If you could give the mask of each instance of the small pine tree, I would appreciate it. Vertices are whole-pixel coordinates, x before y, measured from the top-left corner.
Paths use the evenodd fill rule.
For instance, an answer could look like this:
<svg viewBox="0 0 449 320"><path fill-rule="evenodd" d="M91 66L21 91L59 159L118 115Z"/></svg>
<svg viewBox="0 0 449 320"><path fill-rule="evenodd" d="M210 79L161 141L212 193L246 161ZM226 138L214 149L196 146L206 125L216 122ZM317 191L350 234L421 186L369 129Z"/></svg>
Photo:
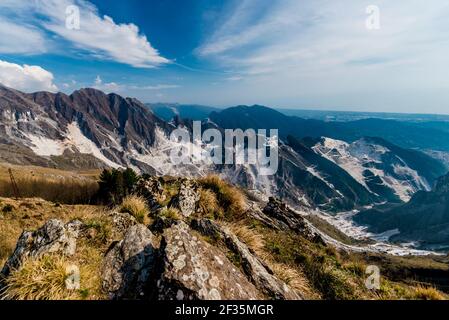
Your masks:
<svg viewBox="0 0 449 320"><path fill-rule="evenodd" d="M134 188L139 179L139 177L137 173L132 169L131 168L127 168L127 169L123 171L123 184L125 196L131 195L134 190Z"/></svg>
<svg viewBox="0 0 449 320"><path fill-rule="evenodd" d="M111 169L104 169L100 175L98 183L99 185L98 197L100 201L106 204L111 205L117 205L121 203L124 198L132 193L135 185L139 179L139 177L135 171L129 168L125 170Z"/></svg>

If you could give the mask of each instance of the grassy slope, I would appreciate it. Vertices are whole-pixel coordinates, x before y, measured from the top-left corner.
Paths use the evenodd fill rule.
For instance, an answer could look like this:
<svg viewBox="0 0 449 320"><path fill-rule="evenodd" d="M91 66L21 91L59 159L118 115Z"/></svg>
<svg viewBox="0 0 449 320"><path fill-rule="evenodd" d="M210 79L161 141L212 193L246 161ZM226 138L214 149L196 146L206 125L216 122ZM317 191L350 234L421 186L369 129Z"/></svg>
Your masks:
<svg viewBox="0 0 449 320"><path fill-rule="evenodd" d="M309 299L425 299L446 298L444 294L435 290L432 286L441 285L434 277L422 277L422 270L427 270L432 275L447 272L447 261L425 257L419 258L413 257L403 258L380 255L363 255L338 252L333 248L313 243L292 232L282 232L271 229L244 214L241 202L244 196L239 190L214 178L199 180L202 195L198 217L207 217L229 226L239 238L243 241L267 263L276 275ZM36 198L15 200L8 198L0 198L0 263L4 262L11 253L19 236L23 230L33 230L43 225L48 219L55 218L68 221L76 218L82 220L91 230L89 239L79 244L79 253L68 261L38 261L38 267L49 266L57 271L63 266L74 263L83 266L84 282L81 289L77 293L60 291L53 293L47 291L49 284L35 283L34 289L44 290L51 298L90 299L104 299L99 280L99 268L102 256L112 241L119 239L112 232L103 207L86 205L62 205ZM364 283L366 278L365 271L369 264L379 265L381 272L381 289L376 291L368 290ZM163 185L167 196L163 200L164 204L175 195L178 188L176 179L166 179ZM56 174L54 170L27 167L22 170L15 168L25 178L33 171L46 178ZM24 278L23 272L37 269L31 260L22 273L17 273L16 284L23 284ZM94 173L78 173L58 172L62 176L78 176L89 179ZM18 297L26 297L29 292L23 289L24 285L18 285L13 293ZM164 210L158 213L153 212L145 223L151 224L158 219L157 215L168 215ZM239 257L232 255L219 243L214 243L223 250L238 267ZM132 206L128 203L124 208L137 207L139 211L143 208L137 203ZM41 279L42 275L38 275L33 279Z"/></svg>
<svg viewBox="0 0 449 320"><path fill-rule="evenodd" d="M14 195L8 171L11 168L18 186L19 192L21 197L40 197L46 200L70 204L83 203L91 201L98 188L96 180L100 172L99 170L75 171L65 171L56 169L33 166L19 166L0 163L0 196L7 197L13 197Z"/></svg>

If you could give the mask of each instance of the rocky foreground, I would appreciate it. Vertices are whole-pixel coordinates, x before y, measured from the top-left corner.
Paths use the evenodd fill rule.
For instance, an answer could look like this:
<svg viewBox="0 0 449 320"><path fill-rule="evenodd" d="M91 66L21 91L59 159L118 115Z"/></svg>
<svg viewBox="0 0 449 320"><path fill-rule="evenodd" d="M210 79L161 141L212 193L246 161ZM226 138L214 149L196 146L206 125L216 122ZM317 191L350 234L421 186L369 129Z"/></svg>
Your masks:
<svg viewBox="0 0 449 320"><path fill-rule="evenodd" d="M243 242L227 228L210 219L194 218L198 205L199 197L198 186L190 180L184 180L180 183L179 194L173 198L170 207L178 209L179 215L175 219L159 216L153 226L156 231L152 232L146 225L139 223L130 213L116 212L109 213L115 233L123 234L121 240L112 243L103 258L101 269L102 288L110 299L189 299L233 299L246 300L272 298L279 299L302 299L301 295L293 290L284 282L273 275L273 271ZM91 236L89 227L77 219L67 223L54 219L35 231L26 231L20 236L13 254L8 259L1 272L3 283L8 283L8 278L14 270L19 270L23 261L49 255L74 256L77 251L77 242L86 240ZM158 180L154 179L140 185L139 193L146 195L147 202L156 210L162 210L162 207L156 208L155 199L163 194L163 190ZM264 212L257 213L276 228L287 228L289 221L278 211L286 209L274 207L272 203ZM240 267L235 265L222 250L208 242L204 238L214 239L214 242L223 243L225 248L241 259Z"/></svg>
<svg viewBox="0 0 449 320"><path fill-rule="evenodd" d="M61 298L175 300L234 300L281 299L294 300L316 298L343 299L379 297L386 292L371 292L363 287L363 268L352 262L340 260L340 255L317 234L302 217L283 203L273 198L264 204L245 199L244 206L240 207L226 198L223 190L238 192L222 182L202 182L186 179L168 179L152 177L140 180L135 192L145 199L149 215L142 216L119 207L103 213L95 219L76 219L69 221L54 219L45 222L38 230L22 232L13 252L6 261L0 273L2 299ZM69 276L64 271L59 281L49 277L48 273L58 277L57 267L62 260L67 271L67 265L75 266L76 271ZM251 241L247 226L265 236L261 247ZM39 274L39 270L47 270L47 274Z"/></svg>

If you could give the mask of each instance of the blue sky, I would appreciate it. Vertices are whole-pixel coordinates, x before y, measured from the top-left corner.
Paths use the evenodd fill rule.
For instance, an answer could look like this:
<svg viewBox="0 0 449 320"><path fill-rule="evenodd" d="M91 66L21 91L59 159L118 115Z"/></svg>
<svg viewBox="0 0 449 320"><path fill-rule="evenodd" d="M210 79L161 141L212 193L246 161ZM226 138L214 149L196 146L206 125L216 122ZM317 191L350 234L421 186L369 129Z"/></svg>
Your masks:
<svg viewBox="0 0 449 320"><path fill-rule="evenodd" d="M377 1L351 0L148 0L109 1L59 0L0 0L0 82L24 91L49 90L69 93L81 87L96 87L105 91L135 97L145 102L174 102L224 106L243 104L262 104L275 107L344 110L430 113L449 113L449 19L449 3L444 0L433 0L431 4L416 0ZM67 7L77 5L80 13L80 29L67 28ZM366 21L374 16L367 8L374 5L379 11L379 28L367 28Z"/></svg>

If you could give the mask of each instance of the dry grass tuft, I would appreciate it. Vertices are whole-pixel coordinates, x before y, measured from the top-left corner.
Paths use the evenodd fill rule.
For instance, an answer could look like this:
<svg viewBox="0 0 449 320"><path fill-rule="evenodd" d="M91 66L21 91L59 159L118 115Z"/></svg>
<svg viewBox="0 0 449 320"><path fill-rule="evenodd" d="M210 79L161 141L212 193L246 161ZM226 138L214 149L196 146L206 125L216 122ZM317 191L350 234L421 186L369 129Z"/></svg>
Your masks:
<svg viewBox="0 0 449 320"><path fill-rule="evenodd" d="M149 211L148 207L144 198L138 196L132 195L126 197L123 201L119 208L120 212L124 213L128 213L135 217L138 222L144 224L149 224L149 218L148 220Z"/></svg>
<svg viewBox="0 0 449 320"><path fill-rule="evenodd" d="M420 285L416 287L415 287L411 297L409 297L413 300L444 300L445 298L440 291L432 287L427 287Z"/></svg>
<svg viewBox="0 0 449 320"><path fill-rule="evenodd" d="M29 259L25 261L20 269L13 271L11 275L5 280L6 289L2 295L2 299L27 300L59 300L74 299L76 296L76 292L67 290L66 285L67 274L66 269L69 265L63 257L51 256L44 256L38 259Z"/></svg>
<svg viewBox="0 0 449 320"><path fill-rule="evenodd" d="M223 210L220 206L216 197L215 193L208 189L201 189L200 191L200 195L199 206L201 213L206 217L212 219L218 219L223 217L224 215Z"/></svg>
<svg viewBox="0 0 449 320"><path fill-rule="evenodd" d="M305 274L296 268L290 266L285 264L269 261L268 263L270 268L273 272L279 279L283 281L303 297L307 299L321 299L320 295L314 290L312 288Z"/></svg>
<svg viewBox="0 0 449 320"><path fill-rule="evenodd" d="M15 237L16 233L16 228L7 224L1 224L4 222L0 222L1 226L0 227L0 269L1 269L8 258L13 252L14 249L16 244L17 238Z"/></svg>
<svg viewBox="0 0 449 320"><path fill-rule="evenodd" d="M99 245L106 245L112 237L113 233L113 228L109 219L105 216L101 216L99 217L95 217L84 220L83 219L85 227L88 231L88 239L91 243Z"/></svg>
<svg viewBox="0 0 449 320"><path fill-rule="evenodd" d="M53 255L47 255L37 258L29 258L25 260L20 268L12 272L5 281L5 289L2 293L0 299L28 300L73 300L96 299L105 299L104 295L101 290L101 284L100 269L102 258L100 251L96 248L91 246L82 245L78 248L77 253L74 257L68 257ZM78 267L80 279L79 288L70 289L66 282L71 274L70 267L74 266Z"/></svg>
<svg viewBox="0 0 449 320"><path fill-rule="evenodd" d="M275 262L272 255L266 250L266 243L263 235L255 229L246 224L242 221L234 223L226 223L225 226L229 228L233 233L251 249L255 252L257 256L265 262L273 272L276 277L283 281L302 296L308 299L319 299L320 295L313 289L304 273L299 269L284 263Z"/></svg>
<svg viewBox="0 0 449 320"><path fill-rule="evenodd" d="M28 199L22 199L16 200L12 199L0 198L0 208L11 204L15 209L10 213L0 213L0 268L3 266L6 260L12 253L16 245L18 239L23 230L35 230L41 227L47 221L51 219L58 219L66 222L74 220L80 220L86 223L102 221L105 215L104 208L100 206L76 205L58 205L38 198Z"/></svg>
<svg viewBox="0 0 449 320"><path fill-rule="evenodd" d="M265 242L263 237L253 229L252 229L243 223L228 223L227 226L234 234L250 248L257 254L262 254L265 246Z"/></svg>
<svg viewBox="0 0 449 320"><path fill-rule="evenodd" d="M105 298L101 291L100 268L103 254L108 246L110 241L111 226L103 207L99 206L75 205L59 205L40 199L19 199L19 200L0 198L0 207L9 204L15 207L13 212L0 218L0 269L12 253L19 237L23 230L35 230L41 226L50 219L59 219L66 222L76 219L83 221L86 225L94 230L95 237L87 239L79 239L76 254L71 257L48 255L39 258L25 260L23 266L17 270L9 277L6 284L8 288L2 298L25 299L100 299ZM66 267L72 265L79 266L81 278L81 290L67 290L65 283L67 276Z"/></svg>
<svg viewBox="0 0 449 320"><path fill-rule="evenodd" d="M166 208L162 209L158 215L164 217L168 219L175 220L180 220L180 212L178 209L169 207L171 208Z"/></svg>
<svg viewBox="0 0 449 320"><path fill-rule="evenodd" d="M226 182L216 175L211 175L200 179L199 182L203 188L208 189L215 193L218 202L225 213L225 218L228 220L237 220L242 218L246 210L246 206L245 195L237 188L233 186Z"/></svg>

